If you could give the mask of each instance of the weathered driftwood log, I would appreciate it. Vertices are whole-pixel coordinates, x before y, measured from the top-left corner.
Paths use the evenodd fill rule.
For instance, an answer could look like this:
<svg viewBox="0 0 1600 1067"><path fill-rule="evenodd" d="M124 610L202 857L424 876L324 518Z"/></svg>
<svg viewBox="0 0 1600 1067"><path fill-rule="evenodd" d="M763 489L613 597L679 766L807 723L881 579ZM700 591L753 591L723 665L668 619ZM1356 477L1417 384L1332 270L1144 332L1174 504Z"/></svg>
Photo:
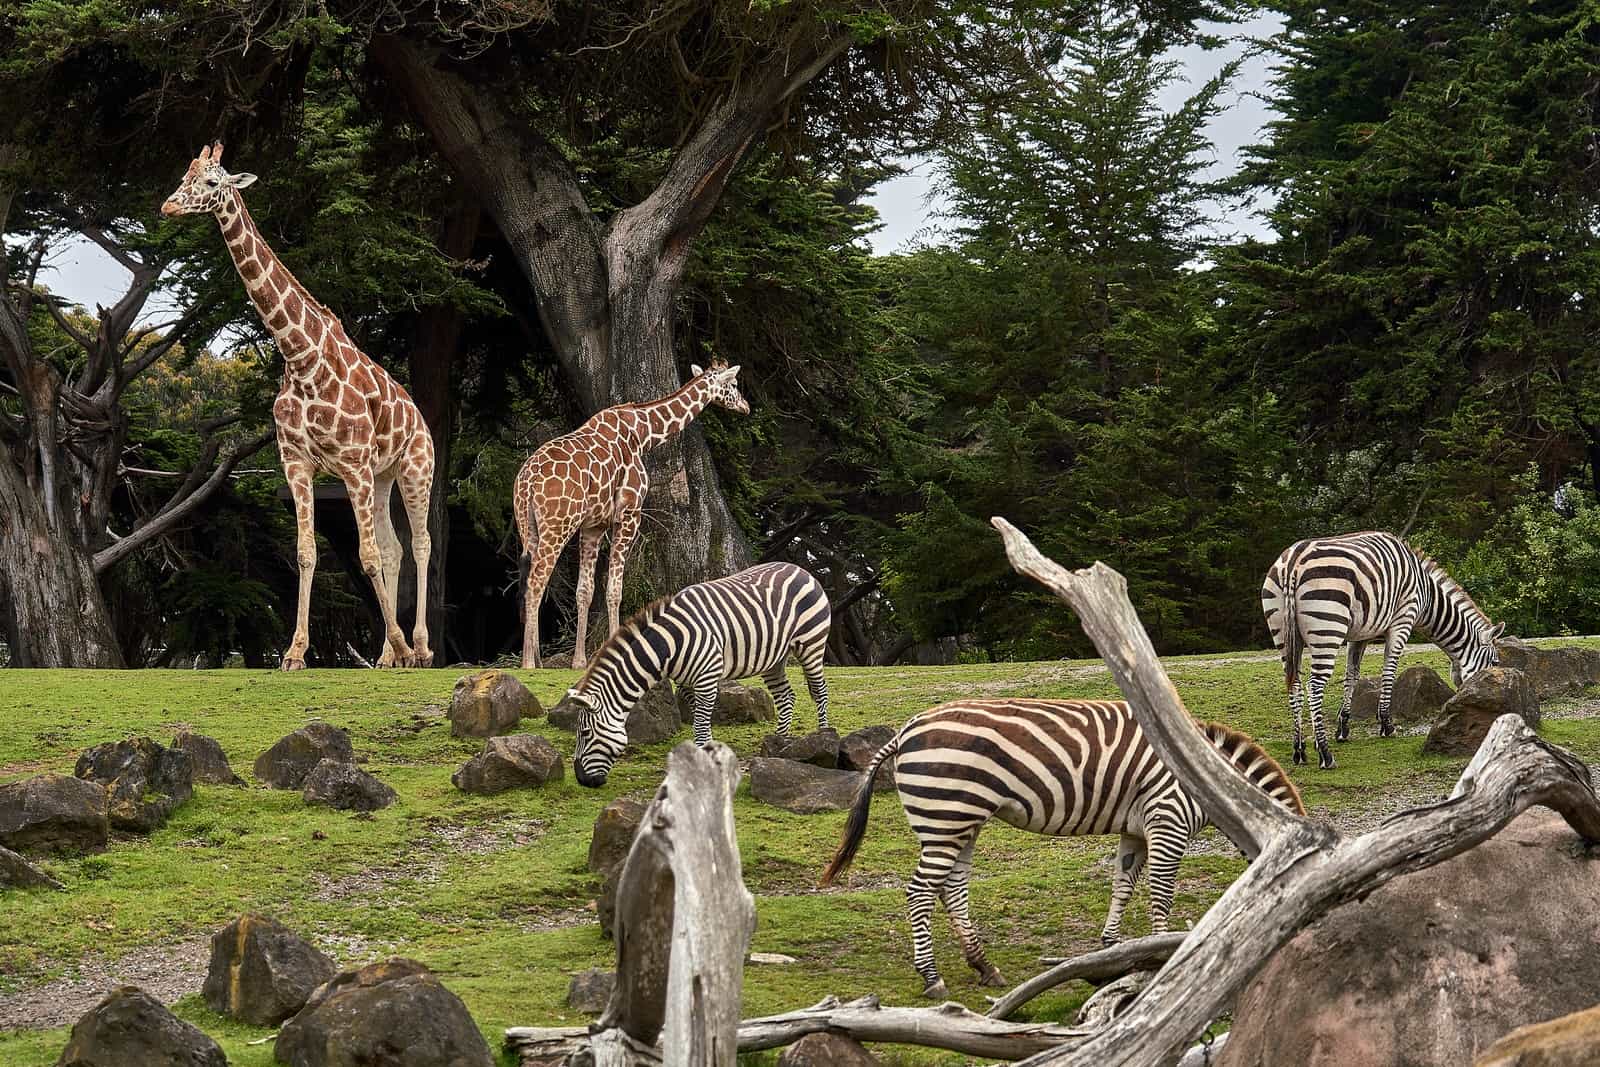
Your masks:
<svg viewBox="0 0 1600 1067"><path fill-rule="evenodd" d="M669 753L666 779L647 810L622 868L617 897L616 940L618 952L617 981L608 1007L593 1027L593 1058L598 1067L660 1062L675 1067L734 1067L744 960L755 925L754 899L743 883L731 801L739 779L738 761L729 747L715 743L703 750L685 742Z"/></svg>
<svg viewBox="0 0 1600 1067"><path fill-rule="evenodd" d="M1274 952L1310 921L1398 876L1433 865L1488 838L1528 806L1542 804L1557 810L1587 842L1600 842L1600 808L1585 765L1569 753L1540 739L1515 715L1499 718L1446 801L1398 814L1367 834L1352 838L1281 809L1234 771L1196 728L1159 662L1128 597L1123 577L1101 564L1071 573L1039 553L1026 536L999 517L994 519L1014 568L1050 588L1074 609L1127 699L1153 748L1224 834L1254 862L1188 934L1163 969L1128 1010L1090 1038L1028 1058L1026 1065L1141 1066L1174 1061Z"/></svg>
<svg viewBox="0 0 1600 1067"><path fill-rule="evenodd" d="M1076 978L1094 982L1119 978L1129 973L1157 968L1168 959L1187 936L1186 932L1174 931L1132 939L1070 959L1040 961L1055 964L1051 968L1023 982L1001 997L994 998L987 1017L1006 1020L1023 1004L1050 989Z"/></svg>
<svg viewBox="0 0 1600 1067"><path fill-rule="evenodd" d="M844 1033L858 1041L921 1045L975 1056L1017 1059L1081 1038L1089 1032L1083 1028L1047 1023L1016 1023L987 1018L951 1001L938 1006L909 1008L883 1007L873 995L844 1003L832 995L808 1009L743 1021L738 1026L737 1051L750 1052L790 1045L810 1033L829 1031ZM507 1045L520 1052L525 1061L576 1052L589 1042L588 1031L582 1028L514 1028L506 1030Z"/></svg>

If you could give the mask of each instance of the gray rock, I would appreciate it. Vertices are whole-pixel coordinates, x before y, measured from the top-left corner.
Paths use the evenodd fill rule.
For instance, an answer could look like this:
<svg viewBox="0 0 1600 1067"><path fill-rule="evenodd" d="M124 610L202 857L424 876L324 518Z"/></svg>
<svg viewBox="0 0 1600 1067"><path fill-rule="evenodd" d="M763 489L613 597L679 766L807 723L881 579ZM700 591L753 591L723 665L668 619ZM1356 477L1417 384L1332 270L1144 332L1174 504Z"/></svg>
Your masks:
<svg viewBox="0 0 1600 1067"><path fill-rule="evenodd" d="M1566 1015L1549 1021L1519 1027L1497 1041L1474 1063L1474 1067L1591 1067L1600 1062L1600 1005L1587 1010Z"/></svg>
<svg viewBox="0 0 1600 1067"><path fill-rule="evenodd" d="M1377 723L1380 687L1378 679L1373 677L1362 677L1357 680L1350 708L1350 716L1352 723ZM1342 699L1342 688L1340 694Z"/></svg>
<svg viewBox="0 0 1600 1067"><path fill-rule="evenodd" d="M370 774L352 764L324 758L306 777L303 788L303 798L306 803L327 806L340 810L370 812L382 809L395 802L397 795L394 790Z"/></svg>
<svg viewBox="0 0 1600 1067"><path fill-rule="evenodd" d="M338 973L334 962L304 939L268 917L252 914L240 917L212 936L210 962L202 993L211 1010L257 1026L274 1026L301 1010L314 989Z"/></svg>
<svg viewBox="0 0 1600 1067"><path fill-rule="evenodd" d="M46 888L59 890L63 888L60 882L41 871L17 853L0 846L0 889L9 888Z"/></svg>
<svg viewBox="0 0 1600 1067"><path fill-rule="evenodd" d="M1522 672L1513 668L1495 667L1481 671L1471 679L1444 705L1442 716L1430 731L1423 747L1423 753L1456 756L1469 756L1477 750L1495 719L1504 714L1519 714L1531 728L1537 729L1540 724L1539 703L1532 684Z"/></svg>
<svg viewBox="0 0 1600 1067"><path fill-rule="evenodd" d="M615 986L615 972L597 969L590 969L574 975L571 980L566 1002L568 1008L588 1014L599 1014L605 1010Z"/></svg>
<svg viewBox="0 0 1600 1067"><path fill-rule="evenodd" d="M302 789L307 776L324 758L344 763L355 763L349 735L345 730L324 722L312 722L279 740L255 761L253 769L256 779L276 789Z"/></svg>
<svg viewBox="0 0 1600 1067"><path fill-rule="evenodd" d="M188 752L174 748L169 749L149 738L142 737L93 746L80 755L75 770L75 777L104 786L107 796L107 812L111 827L129 832L148 833L162 825L174 810L193 796L193 771Z"/></svg>
<svg viewBox="0 0 1600 1067"><path fill-rule="evenodd" d="M193 772L193 781L200 783L231 785L240 785L244 782L233 770L219 742L207 736L187 731L180 731L175 737L172 747L188 754Z"/></svg>
<svg viewBox="0 0 1600 1067"><path fill-rule="evenodd" d="M887 725L872 725L853 732L840 740L838 764L839 768L860 771L865 771L879 750L898 733L898 728ZM884 792L894 789L894 761L891 757L881 763L875 776L873 787L875 792Z"/></svg>
<svg viewBox="0 0 1600 1067"><path fill-rule="evenodd" d="M102 785L65 775L48 774L0 786L0 845L24 853L71 853L104 851L109 835L106 791Z"/></svg>
<svg viewBox="0 0 1600 1067"><path fill-rule="evenodd" d="M627 718L627 735L630 743L643 745L656 743L670 739L678 734L682 726L670 681L664 681L651 688L630 711Z"/></svg>
<svg viewBox="0 0 1600 1067"><path fill-rule="evenodd" d="M830 728L799 736L785 736L774 733L766 735L761 741L758 752L761 757L791 760L825 768L839 767L841 740L837 731Z"/></svg>
<svg viewBox="0 0 1600 1067"><path fill-rule="evenodd" d="M1503 638L1496 643L1501 666L1520 670L1527 675L1539 699L1573 695L1600 684L1600 649L1570 646L1557 648L1545 648L1534 646L1515 638Z"/></svg>
<svg viewBox="0 0 1600 1067"><path fill-rule="evenodd" d="M1397 676L1391 700L1391 716L1397 722L1414 724L1432 721L1454 695L1454 691L1433 669L1418 665L1406 669Z"/></svg>
<svg viewBox="0 0 1600 1067"><path fill-rule="evenodd" d="M546 738L537 735L521 734L488 739L484 751L466 762L452 777L451 781L458 788L470 793L492 795L518 788L536 788L564 776L562 755Z"/></svg>
<svg viewBox="0 0 1600 1067"><path fill-rule="evenodd" d="M629 798L619 798L606 805L596 818L588 856L588 868L602 878L601 890L597 900L597 913L603 936L610 938L614 931L616 893L622 867L641 823L647 805Z"/></svg>
<svg viewBox="0 0 1600 1067"><path fill-rule="evenodd" d="M788 1047L778 1059L778 1067L876 1067L880 1062L859 1043L846 1035L827 1032L820 1032L807 1035Z"/></svg>
<svg viewBox="0 0 1600 1067"><path fill-rule="evenodd" d="M305 1006L280 1029L273 1049L276 1060L292 1067L494 1067L494 1056L462 1002L418 962L397 958L342 973L315 989Z"/></svg>
<svg viewBox="0 0 1600 1067"><path fill-rule="evenodd" d="M1461 1067L1514 1027L1591 1007L1600 988L1600 865L1559 815L1536 807L1487 841L1441 864L1398 878L1324 916L1271 956L1237 1001L1229 1042L1217 1060L1219 1067L1345 1067L1370 1064L1418 1067Z"/></svg>
<svg viewBox="0 0 1600 1067"><path fill-rule="evenodd" d="M865 776L861 772L837 770L786 759L757 757L750 762L749 775L751 795L757 799L793 812L804 814L849 808Z"/></svg>
<svg viewBox="0 0 1600 1067"><path fill-rule="evenodd" d="M451 735L481 738L507 734L513 731L522 719L543 715L543 710L537 698L514 676L502 670L492 668L464 676L456 681L448 716L451 722Z"/></svg>
<svg viewBox="0 0 1600 1067"><path fill-rule="evenodd" d="M734 725L776 721L776 709L771 695L764 686L745 685L734 681L724 681L719 684L717 698L712 715L712 726ZM694 710L693 689L681 684L676 687L676 697L679 717L682 723L692 725Z"/></svg>
<svg viewBox="0 0 1600 1067"><path fill-rule="evenodd" d="M68 1043L56 1062L56 1067L225 1067L227 1061L220 1047L199 1029L181 1020L142 989L125 986L115 990L74 1024Z"/></svg>

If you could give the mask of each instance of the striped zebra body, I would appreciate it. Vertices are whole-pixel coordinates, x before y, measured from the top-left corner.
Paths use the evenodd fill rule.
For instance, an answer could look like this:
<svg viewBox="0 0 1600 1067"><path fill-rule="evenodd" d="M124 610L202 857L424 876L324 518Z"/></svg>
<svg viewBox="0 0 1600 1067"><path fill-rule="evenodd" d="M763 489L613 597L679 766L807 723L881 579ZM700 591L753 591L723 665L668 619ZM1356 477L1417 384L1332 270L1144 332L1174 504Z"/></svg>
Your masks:
<svg viewBox="0 0 1600 1067"><path fill-rule="evenodd" d="M1336 765L1328 744L1321 708L1325 689L1332 676L1339 648L1347 645L1347 667L1335 740L1349 740L1349 709L1367 643L1384 640L1384 664L1380 685L1378 717L1380 736L1393 735L1390 704L1399 658L1414 628L1423 627L1451 660L1454 685L1499 661L1494 642L1504 628L1493 624L1461 587L1431 559L1415 551L1401 538L1384 532L1366 532L1301 541L1286 549L1269 570L1262 588L1263 611L1274 642L1282 654L1294 728L1294 762L1307 762L1302 723L1304 706L1309 705L1320 768L1329 769ZM1309 678L1300 676L1301 651L1310 652Z"/></svg>
<svg viewBox="0 0 1600 1067"><path fill-rule="evenodd" d="M852 808L841 845L821 880L824 887L850 865L866 829L873 775L882 761L893 758L898 796L920 845L920 861L907 889L907 908L914 939L914 965L926 982L925 995L941 999L948 994L933 959L931 921L935 901L942 901L967 961L985 985L1001 985L1000 973L988 961L970 918L968 890L975 841L991 817L1028 831L1057 836L1121 834L1110 908L1101 939L1108 945L1120 939L1120 920L1143 866L1149 865L1152 931L1165 931L1174 891L1177 866L1192 837L1208 823L1205 815L1156 756L1124 701L1006 699L963 701L941 705L912 718L875 757ZM1304 812L1298 793L1283 771L1253 740L1220 724L1202 724L1209 740L1254 783L1296 813Z"/></svg>
<svg viewBox="0 0 1600 1067"><path fill-rule="evenodd" d="M633 616L601 647L582 679L562 700L577 704L577 734L574 769L580 785L601 786L626 743L626 715L647 691L666 678L690 687L694 696L694 739L703 748L711 740L711 721L720 682L759 675L775 699L779 734L789 733L796 696L785 672L785 659L792 650L800 663L817 710L819 730L828 728L828 696L822 667L832 614L825 591L810 573L788 562L756 566L724 578L695 584L655 602Z"/></svg>

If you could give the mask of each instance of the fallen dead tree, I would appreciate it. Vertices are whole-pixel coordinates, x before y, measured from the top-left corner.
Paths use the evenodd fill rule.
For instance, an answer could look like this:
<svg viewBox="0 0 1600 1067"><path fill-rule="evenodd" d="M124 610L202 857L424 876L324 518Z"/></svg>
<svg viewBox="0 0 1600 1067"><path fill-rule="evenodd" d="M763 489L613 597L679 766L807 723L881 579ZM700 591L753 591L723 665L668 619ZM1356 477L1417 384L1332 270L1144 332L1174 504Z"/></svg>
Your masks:
<svg viewBox="0 0 1600 1067"><path fill-rule="evenodd" d="M1156 969L1166 962L1187 937L1187 932L1174 931L1127 940L1074 958L1042 961L1055 964L1051 968L1023 982L1001 997L993 998L988 1018L1009 1019L1021 1005L1054 987L1076 979L1098 982L1119 978L1132 972Z"/></svg>

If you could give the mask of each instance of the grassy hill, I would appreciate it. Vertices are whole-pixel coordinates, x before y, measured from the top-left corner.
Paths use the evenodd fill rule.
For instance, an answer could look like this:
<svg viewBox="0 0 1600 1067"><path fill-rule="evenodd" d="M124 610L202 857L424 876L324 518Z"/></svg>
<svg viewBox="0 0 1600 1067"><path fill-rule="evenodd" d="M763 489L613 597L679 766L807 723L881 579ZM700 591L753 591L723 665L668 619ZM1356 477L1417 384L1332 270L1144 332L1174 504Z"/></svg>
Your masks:
<svg viewBox="0 0 1600 1067"><path fill-rule="evenodd" d="M581 1023L562 1006L570 974L615 959L589 908L597 883L584 867L592 822L603 803L625 793L648 799L663 772L668 743L629 751L601 791L584 790L567 777L546 789L474 798L451 787L449 774L482 745L450 738L442 712L459 671L0 672L0 783L51 770L70 774L81 748L142 733L166 743L183 726L218 738L241 775L275 739L316 717L346 727L366 768L399 791L399 803L370 817L305 806L295 792L206 786L149 838L117 837L106 854L44 862L67 892L12 891L0 901L0 1065L50 1064L65 1042L66 1029L5 1029L52 1012L69 1022L94 1001L88 990L107 974L128 975L155 989L199 988L210 932L248 909L274 915L348 965L397 954L420 959L463 999L496 1050L506 1025ZM735 809L747 882L758 899L754 950L795 955L800 964L747 969L744 1015L808 1006L826 994L880 993L888 1003L918 1004L921 982L910 967L902 888L916 860L913 841L893 794L878 795L869 834L847 885L819 894L813 886L843 827L843 813L797 816L754 801L742 785ZM1042 954L1069 954L1095 947L1108 902L1115 839L1046 840L995 823L980 839L973 886L973 914L1007 980L1024 979ZM871 723L896 723L942 700L983 695L1115 696L1114 685L1098 661L917 668L829 669L834 723L843 733ZM1358 723L1335 771L1291 768L1313 813L1354 828L1447 792L1464 761L1421 757L1421 735L1379 740L1371 723ZM1246 729L1287 765L1290 726L1275 656L1177 658L1166 663L1193 713ZM1242 869L1242 860L1216 832L1209 830L1181 868L1174 924L1192 924ZM218 1039L235 1066L272 1064L270 1032L218 1018L190 994L174 1010ZM1587 701L1547 705L1546 737L1600 762L1600 725ZM944 923L935 926L939 960L954 997L981 1011L986 1003ZM516 672L547 705L576 678L571 671ZM1071 987L1032 1005L1036 1017L1060 1017L1085 995ZM766 726L717 729L743 758L752 754ZM1123 929L1131 936L1147 930L1142 887ZM530 726L570 754L572 738L537 720ZM1403 661L1445 667L1438 652L1418 652ZM811 707L801 695L796 728L809 728ZM907 1050L896 1062L929 1062L939 1057Z"/></svg>

